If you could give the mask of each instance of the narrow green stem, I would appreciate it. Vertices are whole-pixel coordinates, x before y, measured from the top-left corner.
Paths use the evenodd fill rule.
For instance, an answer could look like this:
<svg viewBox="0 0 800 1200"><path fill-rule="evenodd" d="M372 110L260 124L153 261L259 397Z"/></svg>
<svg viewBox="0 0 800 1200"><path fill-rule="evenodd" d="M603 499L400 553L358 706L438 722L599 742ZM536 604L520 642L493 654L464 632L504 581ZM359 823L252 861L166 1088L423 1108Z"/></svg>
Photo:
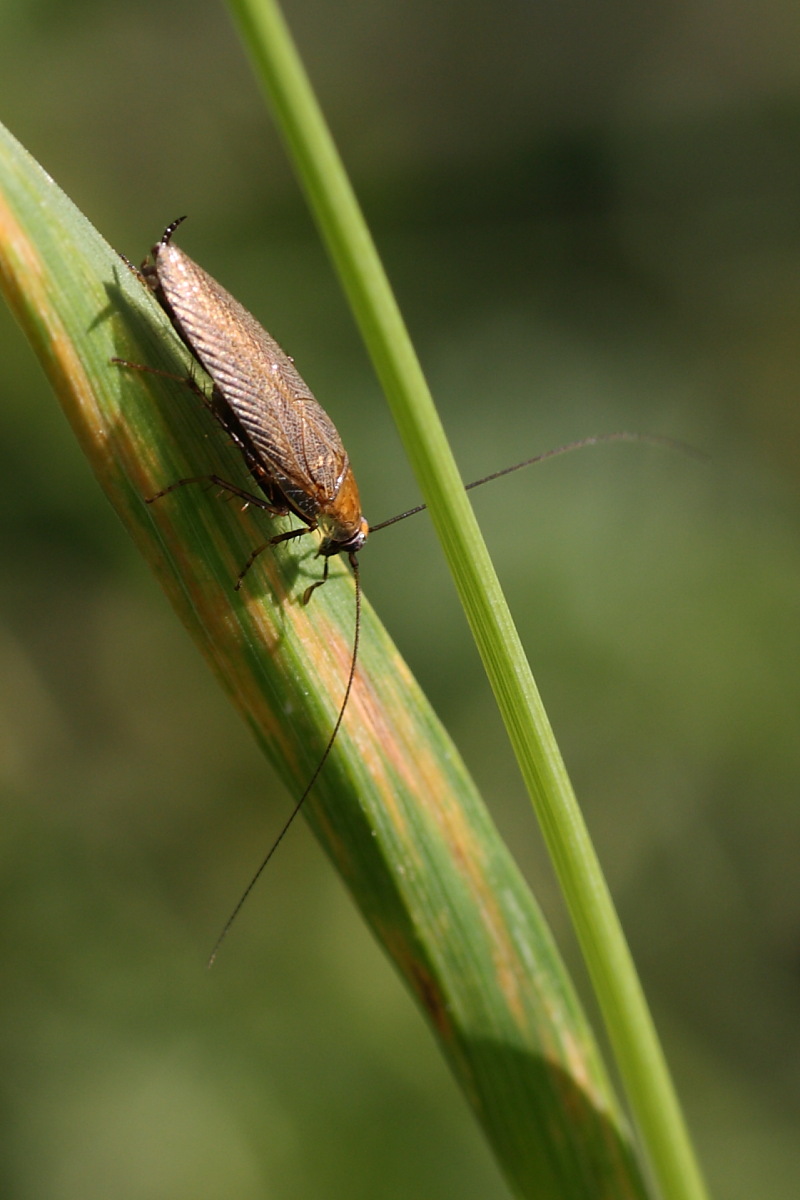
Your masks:
<svg viewBox="0 0 800 1200"><path fill-rule="evenodd" d="M421 369L365 222L278 6L270 0L228 0L270 101L325 241L336 264L426 500L557 871L601 1007L638 1129L663 1194L673 1200L703 1200L705 1191L662 1051L609 893L516 630L461 481Z"/></svg>

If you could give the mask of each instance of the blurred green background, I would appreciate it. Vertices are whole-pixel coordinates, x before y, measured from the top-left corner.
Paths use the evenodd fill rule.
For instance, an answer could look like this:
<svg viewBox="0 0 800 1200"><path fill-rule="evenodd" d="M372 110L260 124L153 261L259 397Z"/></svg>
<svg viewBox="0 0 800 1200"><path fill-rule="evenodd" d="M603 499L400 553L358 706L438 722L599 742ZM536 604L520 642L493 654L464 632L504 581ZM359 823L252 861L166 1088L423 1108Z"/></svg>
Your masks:
<svg viewBox="0 0 800 1200"><path fill-rule="evenodd" d="M682 438L710 452L708 466L642 445L591 449L486 487L474 499L632 943L715 1197L793 1199L800 1185L800 928L798 766L800 271L800 17L788 4L403 3L293 1L286 10L385 259L467 478L577 437L626 427ZM25 1200L305 1200L310 1197L502 1199L508 1193L423 1024L304 826L283 846L210 976L202 964L221 925L290 803L195 653L98 490L16 325L1 311L0 779L2 788L2 1195ZM0 8L0 116L116 247L138 262L170 219L190 213L180 244L251 308L285 347L338 425L356 467L367 517L377 522L418 499L369 365L223 8L208 1L117 4L8 0ZM426 517L376 535L361 558L365 588L462 749L545 908L591 1009L589 991L519 778Z"/></svg>

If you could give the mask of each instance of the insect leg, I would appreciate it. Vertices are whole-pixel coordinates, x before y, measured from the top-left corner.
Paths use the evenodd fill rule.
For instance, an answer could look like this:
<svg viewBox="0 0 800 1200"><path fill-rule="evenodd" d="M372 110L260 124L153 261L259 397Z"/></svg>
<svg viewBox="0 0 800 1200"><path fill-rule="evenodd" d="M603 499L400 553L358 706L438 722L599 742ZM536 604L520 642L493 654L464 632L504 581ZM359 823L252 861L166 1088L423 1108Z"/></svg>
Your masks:
<svg viewBox="0 0 800 1200"><path fill-rule="evenodd" d="M276 535L256 548L251 554L238 576L235 586L235 590L240 590L243 580L256 560L262 552L283 542L297 538L312 531L310 527L302 527ZM304 596L304 603L307 603Z"/></svg>
<svg viewBox="0 0 800 1200"><path fill-rule="evenodd" d="M213 484L227 492L244 500L247 505L251 504L274 515L285 515L286 509L274 506L263 499L223 479L216 474L188 477L178 480L151 496L146 498L148 505L179 488L191 484L200 483Z"/></svg>
<svg viewBox="0 0 800 1200"><path fill-rule="evenodd" d="M176 381L190 387L194 391L205 398L204 394L192 376L182 375L147 365L137 363L117 357L113 357L109 360L114 365L155 375Z"/></svg>
<svg viewBox="0 0 800 1200"><path fill-rule="evenodd" d="M132 273L142 284L146 286L146 280L144 275L140 269L129 259L125 255L118 251L117 252L118 256Z"/></svg>
<svg viewBox="0 0 800 1200"><path fill-rule="evenodd" d="M311 596L315 589L320 587L328 580L329 564L329 559L327 556L324 561L323 579L317 581L308 587L304 592L302 602L304 606L309 603Z"/></svg>

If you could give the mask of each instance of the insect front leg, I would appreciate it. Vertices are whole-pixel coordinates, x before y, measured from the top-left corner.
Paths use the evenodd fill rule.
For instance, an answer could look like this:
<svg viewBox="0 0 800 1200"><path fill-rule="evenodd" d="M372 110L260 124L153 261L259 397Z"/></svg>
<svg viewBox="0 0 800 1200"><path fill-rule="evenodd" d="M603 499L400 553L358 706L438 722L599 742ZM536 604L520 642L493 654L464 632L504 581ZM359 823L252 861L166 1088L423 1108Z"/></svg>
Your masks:
<svg viewBox="0 0 800 1200"><path fill-rule="evenodd" d="M240 572L235 585L235 590L240 590L243 580L258 557L266 550L286 541L295 539L312 531L312 527L302 527L276 535L256 548L251 554ZM303 603L307 603L306 597L317 583L305 592ZM325 575L327 576L327 569Z"/></svg>
<svg viewBox="0 0 800 1200"><path fill-rule="evenodd" d="M320 587L328 580L329 566L329 558L325 557L324 562L323 577L308 587L304 592L302 600L303 605L307 605L315 589Z"/></svg>

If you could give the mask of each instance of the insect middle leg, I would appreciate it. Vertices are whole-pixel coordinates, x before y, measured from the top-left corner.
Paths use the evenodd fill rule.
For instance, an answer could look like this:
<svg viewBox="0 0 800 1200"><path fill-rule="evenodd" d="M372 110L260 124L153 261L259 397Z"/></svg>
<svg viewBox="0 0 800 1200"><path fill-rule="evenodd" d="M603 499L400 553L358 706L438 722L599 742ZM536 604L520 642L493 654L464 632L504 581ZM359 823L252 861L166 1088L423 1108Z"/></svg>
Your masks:
<svg viewBox="0 0 800 1200"><path fill-rule="evenodd" d="M146 499L146 503L150 504L181 487L193 484L212 484L244 501L246 506L251 504L274 516L286 516L289 511L288 507L272 503L214 474L183 478L174 482ZM215 388L211 400L199 385L192 375L182 376L146 365L115 357L110 360L114 365L156 375L182 383L193 391L247 456L247 448L220 412L215 400L225 402ZM243 580L256 560L264 550L304 535L316 528L316 524L287 531L277 535L257 547L251 554L237 577L234 590L240 590ZM327 580L329 563L326 557L322 580L308 587L303 596L303 604L307 604L313 591Z"/></svg>
<svg viewBox="0 0 800 1200"><path fill-rule="evenodd" d="M215 474L208 474L199 476L182 478L174 482L146 499L146 503L150 504L177 489L192 484L212 484L226 492L236 496L245 501L246 506L251 504L275 516L286 516L288 511L285 507L278 506L230 482Z"/></svg>

